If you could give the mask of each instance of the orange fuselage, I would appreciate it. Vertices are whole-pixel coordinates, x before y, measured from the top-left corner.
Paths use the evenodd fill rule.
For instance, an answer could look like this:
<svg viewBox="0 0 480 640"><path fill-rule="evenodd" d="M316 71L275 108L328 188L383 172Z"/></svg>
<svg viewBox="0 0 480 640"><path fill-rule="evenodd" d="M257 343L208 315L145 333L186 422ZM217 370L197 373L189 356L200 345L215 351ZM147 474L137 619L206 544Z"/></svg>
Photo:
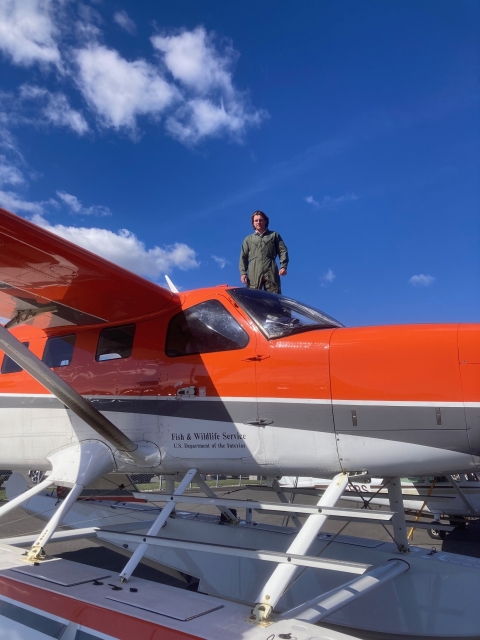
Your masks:
<svg viewBox="0 0 480 640"><path fill-rule="evenodd" d="M39 359L43 357L47 337L76 335L70 364L56 367L54 371L133 438L156 441L162 452L161 472L168 473L194 466L205 472L305 475L331 474L340 470L363 471L379 476L450 472L480 467L480 326L464 324L387 326L355 328L327 327L270 340L223 286L180 294L180 305L184 311L205 301L217 301L229 313L247 336L242 347L205 353L166 354L168 323L181 311L176 299L158 312L116 324L136 326L131 355L100 362L95 358L101 333L107 324L42 330L24 325L11 330ZM70 419L50 430L48 410L54 423L60 413L69 414L44 388L24 371L0 374L0 403L13 414L2 413L0 439L17 438L23 455L14 461L15 466L43 466L47 449L40 445L40 437L50 437L50 450L61 447L63 442L94 437L87 428L80 428ZM15 434L7 423L14 416ZM9 466L0 450L0 464ZM26 428L18 433L19 422Z"/></svg>

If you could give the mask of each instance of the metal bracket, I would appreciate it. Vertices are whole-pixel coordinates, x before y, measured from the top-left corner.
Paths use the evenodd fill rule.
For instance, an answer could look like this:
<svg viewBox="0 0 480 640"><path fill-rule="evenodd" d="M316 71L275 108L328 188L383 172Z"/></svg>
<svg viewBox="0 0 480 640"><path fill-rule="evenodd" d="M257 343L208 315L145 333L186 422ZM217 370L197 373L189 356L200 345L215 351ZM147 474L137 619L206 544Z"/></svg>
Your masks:
<svg viewBox="0 0 480 640"><path fill-rule="evenodd" d="M33 318L39 315L46 313L55 313L58 311L58 307L54 305L46 306L42 308L31 308L20 310L4 325L4 328L8 329L14 326L24 323Z"/></svg>

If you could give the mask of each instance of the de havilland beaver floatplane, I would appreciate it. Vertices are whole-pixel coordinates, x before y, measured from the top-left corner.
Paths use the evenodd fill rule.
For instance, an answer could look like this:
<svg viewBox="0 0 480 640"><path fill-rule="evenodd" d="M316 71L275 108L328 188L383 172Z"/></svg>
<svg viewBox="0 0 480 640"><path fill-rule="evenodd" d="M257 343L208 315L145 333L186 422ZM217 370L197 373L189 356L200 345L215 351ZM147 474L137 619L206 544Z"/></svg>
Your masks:
<svg viewBox="0 0 480 640"><path fill-rule="evenodd" d="M48 472L46 479L30 489L20 474L13 474L7 486L8 502L0 507L0 517L19 505L48 521L39 535L0 540L0 626L16 638L142 638L227 640L319 640L361 637L479 637L478 588L480 584L480 560L409 546L399 477L476 472L480 467L480 325L458 324L346 328L323 312L288 297L244 288L223 286L179 293L147 281L6 211L0 209L0 315L8 320L0 329L0 467L16 470L37 469ZM49 541L90 535L129 558L119 576L89 566L47 556ZM114 502L84 498L86 491L114 477L142 473L160 474L169 479L166 494L137 494ZM271 479L274 501L239 501L217 496L204 480L204 474L260 475ZM390 510L370 512L336 506L350 480L371 476L387 478ZM317 505L289 504L277 480L283 475L333 478ZM324 533L321 528L329 517L390 525L392 543ZM196 592L144 581L133 574L140 561L196 582ZM255 512L290 514L294 527L269 525L254 521ZM185 503L214 507L219 517L179 510ZM204 492L204 498L184 493L192 481ZM51 486L67 488L61 499L51 494Z"/></svg>

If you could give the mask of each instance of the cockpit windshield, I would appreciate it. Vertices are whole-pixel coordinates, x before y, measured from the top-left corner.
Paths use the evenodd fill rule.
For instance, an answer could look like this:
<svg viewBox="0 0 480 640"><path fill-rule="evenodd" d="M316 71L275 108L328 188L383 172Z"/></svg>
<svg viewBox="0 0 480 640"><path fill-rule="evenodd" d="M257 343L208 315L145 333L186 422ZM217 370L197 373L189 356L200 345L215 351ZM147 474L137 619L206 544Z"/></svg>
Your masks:
<svg viewBox="0 0 480 640"><path fill-rule="evenodd" d="M296 333L317 329L336 327L342 327L343 325L326 314L314 308L284 296L263 291L245 288L228 289L228 292L233 298L259 326L269 339L279 338Z"/></svg>

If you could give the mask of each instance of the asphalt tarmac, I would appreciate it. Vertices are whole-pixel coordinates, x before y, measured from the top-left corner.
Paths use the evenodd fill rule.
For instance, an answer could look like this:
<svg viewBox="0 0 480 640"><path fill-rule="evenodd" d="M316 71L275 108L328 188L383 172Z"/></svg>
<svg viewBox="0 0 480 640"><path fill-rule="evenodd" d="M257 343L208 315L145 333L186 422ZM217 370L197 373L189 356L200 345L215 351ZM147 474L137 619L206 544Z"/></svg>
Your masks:
<svg viewBox="0 0 480 640"><path fill-rule="evenodd" d="M49 543L46 550L48 554L91 565L118 573L124 568L126 561L124 556L103 547L93 539ZM415 529L411 539L411 545L459 554L480 557L480 520L468 522L465 529L456 529L446 534L444 540L432 540L425 529ZM328 519L322 531L387 541L391 540L390 529L388 525L361 523L357 521L343 521ZM16 509L0 518L0 538L39 533L46 522L36 516L29 515L21 509ZM217 490L218 495L229 497L233 499L246 499L268 501L276 501L276 494L263 492L245 487L231 487ZM134 574L139 577L179 587L185 587L185 583L181 582L145 565L140 565ZM254 520L276 524L284 524L284 516L255 513ZM217 513L215 508L182 505L182 510L192 510L207 513ZM298 495L295 502L305 504L315 504L318 499L312 496ZM352 507L352 503L342 502L341 506ZM189 495L203 495L196 491L190 491ZM244 517L240 510L239 516Z"/></svg>

